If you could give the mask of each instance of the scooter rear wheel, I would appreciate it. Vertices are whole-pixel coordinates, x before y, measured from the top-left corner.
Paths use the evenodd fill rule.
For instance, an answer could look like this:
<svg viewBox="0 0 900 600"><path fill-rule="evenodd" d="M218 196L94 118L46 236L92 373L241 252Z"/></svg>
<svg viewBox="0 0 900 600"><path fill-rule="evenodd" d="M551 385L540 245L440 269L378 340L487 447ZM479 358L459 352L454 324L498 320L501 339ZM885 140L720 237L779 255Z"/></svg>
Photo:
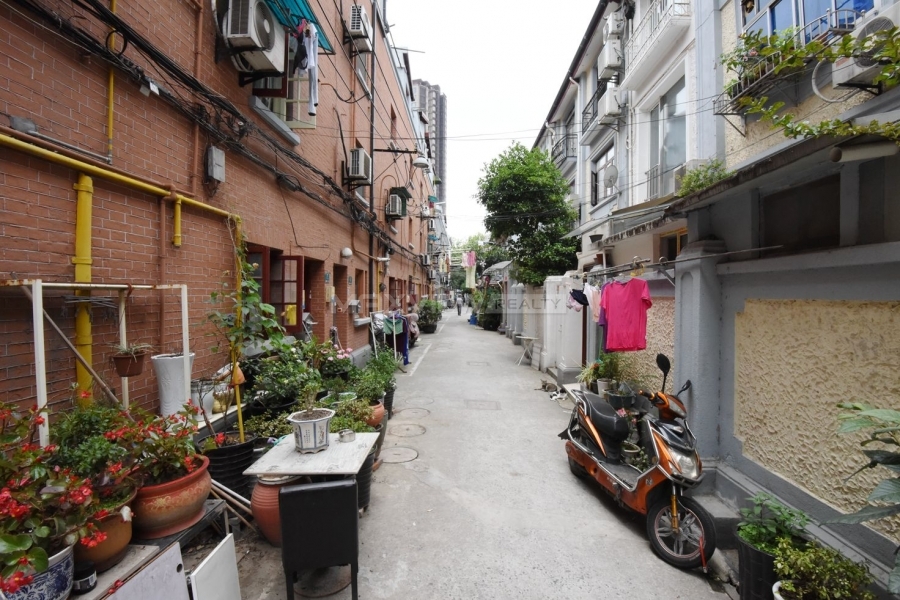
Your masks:
<svg viewBox="0 0 900 600"><path fill-rule="evenodd" d="M706 510L691 498L680 496L677 501L677 506L679 526L677 531L672 528L671 496L666 495L653 504L647 514L647 534L654 552L665 561L674 566L685 569L698 567L703 563L700 552L702 539L703 553L707 562L716 549L716 534L713 520Z"/></svg>

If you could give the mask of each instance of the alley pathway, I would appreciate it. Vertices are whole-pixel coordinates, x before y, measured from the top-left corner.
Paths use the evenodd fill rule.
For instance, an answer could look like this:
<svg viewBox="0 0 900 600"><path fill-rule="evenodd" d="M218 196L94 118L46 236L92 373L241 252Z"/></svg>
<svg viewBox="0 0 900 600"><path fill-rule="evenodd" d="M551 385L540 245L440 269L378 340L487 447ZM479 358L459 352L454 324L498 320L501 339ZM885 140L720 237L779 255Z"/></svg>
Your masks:
<svg viewBox="0 0 900 600"><path fill-rule="evenodd" d="M596 488L578 480L569 471L562 441L556 436L567 424L568 413L539 388L543 374L517 362L522 351L504 336L471 326L453 310L446 310L435 334L423 334L404 373L399 373L394 418L389 421L383 456L390 460L415 459L385 464L375 473L369 512L360 520L360 599L669 599L678 598L726 600L727 596L713 591L700 572L683 572L664 563L653 554L645 537L643 520L626 514ZM333 598L350 598L349 588Z"/></svg>

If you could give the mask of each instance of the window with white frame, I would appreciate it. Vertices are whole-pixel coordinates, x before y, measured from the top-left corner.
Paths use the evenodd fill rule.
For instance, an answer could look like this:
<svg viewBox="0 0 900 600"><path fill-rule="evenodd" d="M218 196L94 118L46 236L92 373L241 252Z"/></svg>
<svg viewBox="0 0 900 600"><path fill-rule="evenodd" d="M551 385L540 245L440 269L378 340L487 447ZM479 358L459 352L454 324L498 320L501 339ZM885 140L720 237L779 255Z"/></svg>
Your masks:
<svg viewBox="0 0 900 600"><path fill-rule="evenodd" d="M596 159L592 164L591 169L591 205L596 206L604 199L612 195L615 191L614 187L605 187L605 172L607 168L615 163L615 145L611 143Z"/></svg>
<svg viewBox="0 0 900 600"><path fill-rule="evenodd" d="M874 9L874 0L741 0L741 24L745 32L760 32L767 37L794 27L805 29L813 33L812 38L817 33L822 33L827 26L827 13L838 11L853 11L860 13ZM847 20L853 18L847 14L839 14L838 19ZM816 25L826 18L826 23L821 26Z"/></svg>
<svg viewBox="0 0 900 600"><path fill-rule="evenodd" d="M648 169L646 175L648 189L647 200L675 192L674 171L686 162L687 131L686 117L688 105L685 78L681 77L659 100L649 113Z"/></svg>
<svg viewBox="0 0 900 600"><path fill-rule="evenodd" d="M370 92L369 69L367 62L368 54L357 54L355 57L355 71L358 78L364 89L367 94Z"/></svg>

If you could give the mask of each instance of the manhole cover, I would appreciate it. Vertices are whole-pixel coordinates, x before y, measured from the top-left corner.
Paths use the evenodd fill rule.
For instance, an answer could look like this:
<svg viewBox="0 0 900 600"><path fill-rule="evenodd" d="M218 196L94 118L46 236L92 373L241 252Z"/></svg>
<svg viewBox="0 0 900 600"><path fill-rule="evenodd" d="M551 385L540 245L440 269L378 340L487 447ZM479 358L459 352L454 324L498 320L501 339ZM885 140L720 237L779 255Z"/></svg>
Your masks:
<svg viewBox="0 0 900 600"><path fill-rule="evenodd" d="M398 415L404 418L419 418L426 417L430 415L430 411L426 409L420 408L403 408L405 409L398 410L394 412L394 415Z"/></svg>
<svg viewBox="0 0 900 600"><path fill-rule="evenodd" d="M466 400L465 403L467 408L479 410L500 410L501 408L499 402L494 401L472 400Z"/></svg>
<svg viewBox="0 0 900 600"><path fill-rule="evenodd" d="M409 462L416 459L418 456L418 452L410 448L396 446L398 447L383 447L380 457L384 463L400 463Z"/></svg>
<svg viewBox="0 0 900 600"><path fill-rule="evenodd" d="M388 433L400 437L412 437L424 434L426 430L423 426L415 424L410 424L408 425L399 425L392 427L388 430Z"/></svg>

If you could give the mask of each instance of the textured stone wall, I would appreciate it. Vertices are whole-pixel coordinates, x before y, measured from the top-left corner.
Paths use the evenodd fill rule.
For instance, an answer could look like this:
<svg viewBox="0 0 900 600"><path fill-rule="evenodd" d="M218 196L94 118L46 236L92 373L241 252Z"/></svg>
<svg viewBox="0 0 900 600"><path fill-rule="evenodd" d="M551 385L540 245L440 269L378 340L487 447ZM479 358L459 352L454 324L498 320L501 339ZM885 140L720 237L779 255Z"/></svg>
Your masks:
<svg viewBox="0 0 900 600"><path fill-rule="evenodd" d="M656 364L656 354L663 353L672 361L673 371L676 358L674 354L674 325L675 301L673 297L653 297L653 305L647 312L647 349L634 353L628 353L627 360L632 364L635 374L635 379L649 390L657 391L662 382L662 375ZM666 386L668 391L672 392L672 378L670 377Z"/></svg>
<svg viewBox="0 0 900 600"><path fill-rule="evenodd" d="M826 503L847 513L859 509L875 483L888 472L881 469L863 473L844 483L845 479L865 462L858 443L864 435L838 435L838 401L863 401L882 408L897 407L900 396L900 337L900 302L856 302L789 300L748 300L735 321L735 435L743 444L743 455L784 477ZM900 530L900 519L875 521L871 527L896 538Z"/></svg>

